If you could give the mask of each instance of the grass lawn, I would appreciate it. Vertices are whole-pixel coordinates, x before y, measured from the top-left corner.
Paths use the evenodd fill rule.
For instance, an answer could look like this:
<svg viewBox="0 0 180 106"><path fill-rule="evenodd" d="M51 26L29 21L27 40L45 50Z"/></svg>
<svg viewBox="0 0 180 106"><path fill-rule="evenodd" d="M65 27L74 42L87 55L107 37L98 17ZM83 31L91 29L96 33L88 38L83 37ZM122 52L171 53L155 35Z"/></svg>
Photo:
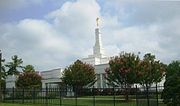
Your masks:
<svg viewBox="0 0 180 106"><path fill-rule="evenodd" d="M16 104L8 103L0 103L0 106L44 106L42 105L32 105L22 104L18 104L14 103Z"/></svg>
<svg viewBox="0 0 180 106"><path fill-rule="evenodd" d="M95 105L98 106L114 106L114 101L115 103L115 105L118 106L136 106L136 104L135 100L131 100L130 102L126 103L125 100L119 99L113 100L113 98L107 98L109 97L105 98L106 97L101 98L99 97L95 99L95 102L92 97L88 98L89 97L83 97L79 98L62 98L60 102L60 99L47 99L49 100L42 99L44 100L40 99L39 100L37 99L34 101L36 105L37 104L42 104L43 102L44 106L47 102L50 106L50 104L53 105L57 105L62 104L64 106L73 106L73 105L75 106L77 104L79 106L93 106L94 101L95 103ZM33 102L33 100L24 100L25 105L27 103L32 104ZM14 103L21 103L22 105L22 100L15 100ZM11 103L12 103L11 99L10 101L5 101Z"/></svg>
<svg viewBox="0 0 180 106"><path fill-rule="evenodd" d="M0 106L45 106L45 104L40 105L38 104L18 104L14 103L16 104L8 103L0 103ZM115 105L118 106L136 106L129 103L122 103L124 104ZM95 105L98 106L114 106L112 105L107 104L105 105ZM161 104L158 106L165 106L167 105ZM62 105L65 106L74 106L72 105ZM49 104L48 106L55 106L50 104ZM80 106L86 106L84 105L77 105ZM144 105L139 105L142 106L146 106ZM88 106L92 106L94 105L90 105Z"/></svg>
<svg viewBox="0 0 180 106"><path fill-rule="evenodd" d="M135 99L131 99L129 102L125 102L125 100L120 97L116 97L114 101L113 96L96 96L94 102L93 98L92 96L86 96L84 97L78 97L77 99L75 98L70 98L54 99L36 99L35 101L28 99L30 100L25 99L24 102L24 105L22 103L23 101L21 100L15 100L14 103L16 104L12 104L12 100L9 100L5 101L10 103L8 103L0 104L0 106L42 106L46 106L46 103L48 103L48 106L60 106L58 105L62 104L62 106L76 106L77 103L77 106L93 106L93 103L95 102L95 106L114 106L114 102L115 104L115 106L136 106L136 101ZM146 99L141 99L139 102L139 106L146 106L147 104ZM156 106L156 100L150 100L150 104L154 106ZM161 103L161 104L158 105L160 106L167 106ZM32 103L34 102L35 104Z"/></svg>

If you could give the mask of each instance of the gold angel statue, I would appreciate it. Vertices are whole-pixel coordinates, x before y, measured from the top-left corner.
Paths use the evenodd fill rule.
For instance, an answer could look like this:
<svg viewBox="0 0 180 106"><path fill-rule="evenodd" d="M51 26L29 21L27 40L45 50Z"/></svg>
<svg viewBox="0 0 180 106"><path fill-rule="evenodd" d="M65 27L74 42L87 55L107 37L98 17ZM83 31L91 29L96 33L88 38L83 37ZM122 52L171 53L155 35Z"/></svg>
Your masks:
<svg viewBox="0 0 180 106"><path fill-rule="evenodd" d="M97 16L96 21L98 27L99 25L99 18Z"/></svg>

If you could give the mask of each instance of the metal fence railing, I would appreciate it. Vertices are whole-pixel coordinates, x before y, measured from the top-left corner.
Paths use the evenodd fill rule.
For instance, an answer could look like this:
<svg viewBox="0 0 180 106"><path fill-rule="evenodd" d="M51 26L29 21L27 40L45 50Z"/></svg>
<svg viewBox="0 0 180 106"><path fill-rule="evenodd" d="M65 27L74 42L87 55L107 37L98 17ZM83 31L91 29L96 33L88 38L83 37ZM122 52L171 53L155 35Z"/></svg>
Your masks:
<svg viewBox="0 0 180 106"><path fill-rule="evenodd" d="M162 86L158 86L147 88L136 87L138 86L135 87L127 88L116 88L118 87L110 88L74 88L50 88L34 89L30 89L8 88L3 90L3 102L8 103L12 103L33 104L40 104L65 106L73 106L71 105L78 106L158 106L163 103L160 96L163 89L163 87Z"/></svg>

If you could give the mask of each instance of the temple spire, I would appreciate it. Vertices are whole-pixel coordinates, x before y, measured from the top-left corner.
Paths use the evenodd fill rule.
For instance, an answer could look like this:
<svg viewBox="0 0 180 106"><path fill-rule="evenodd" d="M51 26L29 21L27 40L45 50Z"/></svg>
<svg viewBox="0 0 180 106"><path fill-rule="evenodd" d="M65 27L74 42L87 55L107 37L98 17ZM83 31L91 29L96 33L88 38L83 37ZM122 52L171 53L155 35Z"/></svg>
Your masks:
<svg viewBox="0 0 180 106"><path fill-rule="evenodd" d="M87 63L90 64L94 65L103 64L107 64L109 62L109 58L105 55L104 50L102 46L101 35L99 23L99 18L96 18L95 22L96 21L95 25L97 25L95 29L95 43L93 47L93 54L88 56L88 58L83 58L82 61Z"/></svg>
<svg viewBox="0 0 180 106"><path fill-rule="evenodd" d="M93 48L93 55L96 57L102 57L103 53L101 39L101 34L99 28L99 18L96 18L97 29L96 27L95 32L95 44Z"/></svg>

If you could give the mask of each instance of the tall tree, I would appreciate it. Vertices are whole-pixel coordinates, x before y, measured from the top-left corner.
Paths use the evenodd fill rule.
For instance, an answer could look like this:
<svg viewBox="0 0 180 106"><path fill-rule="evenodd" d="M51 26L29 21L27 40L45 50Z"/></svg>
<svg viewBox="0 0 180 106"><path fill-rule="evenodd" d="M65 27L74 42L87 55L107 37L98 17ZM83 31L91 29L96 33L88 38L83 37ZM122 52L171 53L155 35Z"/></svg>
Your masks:
<svg viewBox="0 0 180 106"><path fill-rule="evenodd" d="M3 60L2 62L2 53L0 49L0 102L2 102L2 92L3 82L4 82L3 77L5 74L4 75L5 71L4 66L2 64Z"/></svg>
<svg viewBox="0 0 180 106"><path fill-rule="evenodd" d="M155 55L150 54L152 53L149 53L145 54L143 59L140 63L140 68L138 69L140 69L137 74L142 77L138 77L140 78L140 84L144 85L142 86L150 87L153 83L157 83L161 81L165 74L166 69L166 65L161 62L158 60L156 60Z"/></svg>
<svg viewBox="0 0 180 106"><path fill-rule="evenodd" d="M8 75L18 75L20 73L19 69L23 69L23 66L21 66L23 62L21 58L20 60L17 55L13 55L15 56L12 56L11 60L12 58L12 62L8 62L5 66L9 68L7 72Z"/></svg>
<svg viewBox="0 0 180 106"><path fill-rule="evenodd" d="M35 70L33 65L26 65L23 70L23 72L35 72Z"/></svg>
<svg viewBox="0 0 180 106"><path fill-rule="evenodd" d="M69 86L74 87L72 88L77 87L83 88L81 87L87 86L96 81L95 79L96 79L94 68L92 65L84 63L79 60L78 60L73 63L73 64L66 68L65 69L63 73L62 81Z"/></svg>
<svg viewBox="0 0 180 106"><path fill-rule="evenodd" d="M164 103L165 103L169 106L179 106L180 104L180 61L174 61L168 65L166 75L166 80L164 84L164 89L162 95L162 96Z"/></svg>
<svg viewBox="0 0 180 106"><path fill-rule="evenodd" d="M1 60L1 70L0 75L1 73L1 78L3 81L6 77L6 76L5 63L4 65L5 60Z"/></svg>
<svg viewBox="0 0 180 106"><path fill-rule="evenodd" d="M140 60L139 56L132 53L126 53L122 52L119 56L116 56L112 58L109 62L109 68L108 68L105 70L107 74L107 79L110 85L111 84L113 86L119 86L133 84L138 82L136 74L138 70L138 67L137 67L140 61Z"/></svg>
<svg viewBox="0 0 180 106"><path fill-rule="evenodd" d="M139 56L132 53L126 53L122 52L120 55L113 58L109 61L109 68L108 68L105 70L107 74L107 79L109 84L113 86L119 86L127 88L127 87L131 87L130 85L138 82L138 77L136 73L138 72L138 65L140 61L140 60ZM128 92L126 88L126 99L128 102Z"/></svg>
<svg viewBox="0 0 180 106"><path fill-rule="evenodd" d="M7 75L4 64L4 60L1 64L1 73L0 71L1 76L0 83L2 88L5 88L5 79Z"/></svg>

